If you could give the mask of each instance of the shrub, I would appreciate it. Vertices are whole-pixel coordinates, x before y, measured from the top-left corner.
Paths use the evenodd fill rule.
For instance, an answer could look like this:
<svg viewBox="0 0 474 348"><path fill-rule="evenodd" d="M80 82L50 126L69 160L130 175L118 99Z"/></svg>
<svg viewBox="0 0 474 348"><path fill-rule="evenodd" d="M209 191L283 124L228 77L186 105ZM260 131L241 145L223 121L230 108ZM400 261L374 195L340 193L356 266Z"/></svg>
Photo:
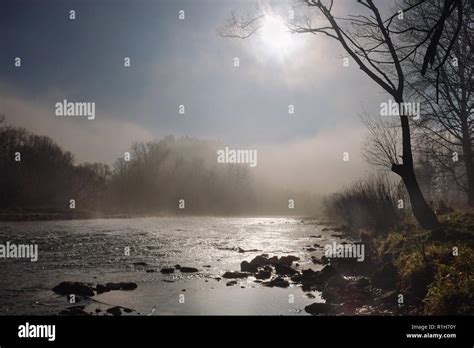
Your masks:
<svg viewBox="0 0 474 348"><path fill-rule="evenodd" d="M364 228L372 229L380 233L384 234L391 228L399 224L402 219L402 210L398 209L396 201L400 196L396 187L384 176L377 176L361 181L355 183L348 188L325 199L324 203L325 213L332 219L340 220L352 230L358 230Z"/></svg>

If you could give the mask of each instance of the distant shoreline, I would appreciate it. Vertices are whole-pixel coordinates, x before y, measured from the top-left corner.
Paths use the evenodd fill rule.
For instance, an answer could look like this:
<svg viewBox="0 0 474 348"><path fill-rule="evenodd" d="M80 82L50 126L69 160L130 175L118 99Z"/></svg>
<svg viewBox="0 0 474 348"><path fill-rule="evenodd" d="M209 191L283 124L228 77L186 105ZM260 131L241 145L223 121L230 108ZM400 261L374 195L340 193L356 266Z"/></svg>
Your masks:
<svg viewBox="0 0 474 348"><path fill-rule="evenodd" d="M313 220L326 219L322 216L313 216L311 217L299 215L267 214L246 215L240 214L219 215L201 214L177 214L173 212L141 213L105 213L103 212L74 209L40 208L7 208L5 209L0 209L0 221L5 222L45 221L72 220L110 219L129 219L136 218L159 217L193 216L198 217L237 217L268 217L274 218L281 217L308 220Z"/></svg>

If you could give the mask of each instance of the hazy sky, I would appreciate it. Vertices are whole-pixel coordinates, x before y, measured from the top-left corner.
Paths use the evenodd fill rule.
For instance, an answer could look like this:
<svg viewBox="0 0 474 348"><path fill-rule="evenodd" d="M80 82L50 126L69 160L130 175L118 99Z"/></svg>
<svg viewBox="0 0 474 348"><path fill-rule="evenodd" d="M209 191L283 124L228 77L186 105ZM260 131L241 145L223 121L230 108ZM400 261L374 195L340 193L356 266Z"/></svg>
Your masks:
<svg viewBox="0 0 474 348"><path fill-rule="evenodd" d="M363 112L378 110L380 101L388 97L352 63L348 68L342 65L343 52L337 44L322 36L274 34L263 28L261 33L246 40L223 38L217 35L216 29L224 24L233 10L250 12L258 6L269 13L287 10L293 1L211 0L135 0L131 1L3 0L0 6L0 26L2 38L0 81L1 106L9 123L23 126L36 133L50 136L66 149L74 153L78 161L100 161L110 163L125 152L132 142L157 138L168 134L185 135L218 140L233 147L258 149L259 153L257 173L274 173L271 179L304 186L311 182L311 188L322 191L351 180L367 170L367 166L360 157L360 145L363 141L363 129L357 115ZM55 117L54 104L63 100L96 102L96 119ZM341 162L344 150L353 155L348 163ZM14 57L22 57L21 69L14 66ZM296 114L288 115L288 104L294 104ZM178 115L179 104L185 105L186 115ZM69 10L76 10L76 20L69 20ZM131 57L131 67L124 67L124 57ZM185 10L185 20L178 19L179 10ZM234 67L234 57L239 57L240 67Z"/></svg>

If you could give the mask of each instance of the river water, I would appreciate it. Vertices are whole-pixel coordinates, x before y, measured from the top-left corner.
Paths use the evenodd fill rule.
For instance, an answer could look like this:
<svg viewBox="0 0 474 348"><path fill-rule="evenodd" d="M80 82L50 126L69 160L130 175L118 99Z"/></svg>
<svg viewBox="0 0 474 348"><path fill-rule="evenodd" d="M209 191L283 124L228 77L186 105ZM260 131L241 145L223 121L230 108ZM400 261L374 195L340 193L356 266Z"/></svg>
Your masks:
<svg viewBox="0 0 474 348"><path fill-rule="evenodd" d="M323 249L310 252L305 249L316 243L321 245L332 242L331 231L322 230L326 226L317 221L275 217L249 218L207 217L162 217L156 218L112 219L30 222L0 222L0 243L38 244L38 261L9 258L0 259L0 315L30 314L35 315L52 315L70 305L65 298L55 294L50 290L61 281L78 281L92 283L131 281L138 284L138 289L131 291L114 291L95 296L95 302L84 302L87 310L116 305L134 309L132 314L151 315L248 314L252 315L267 314L281 315L304 314L304 306L317 301L322 301L318 293L306 294L299 287L279 288L268 288L254 282L254 278L239 280L237 285L226 287L227 279L215 280L225 272L240 270L240 263L263 253L280 256L293 255L300 257L299 268L312 268L317 271L321 266L311 263L311 256L322 257ZM159 269L177 265L199 268L199 273L187 273L161 274ZM239 248L246 250L255 249L259 251L239 252Z"/></svg>

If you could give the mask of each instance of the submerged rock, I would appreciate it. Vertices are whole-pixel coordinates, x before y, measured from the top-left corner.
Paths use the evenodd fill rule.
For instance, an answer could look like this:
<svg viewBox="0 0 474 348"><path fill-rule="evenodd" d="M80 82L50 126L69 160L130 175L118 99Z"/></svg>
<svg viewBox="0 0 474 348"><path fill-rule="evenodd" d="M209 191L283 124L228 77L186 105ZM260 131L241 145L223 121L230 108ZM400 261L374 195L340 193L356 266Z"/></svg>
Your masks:
<svg viewBox="0 0 474 348"><path fill-rule="evenodd" d="M256 273L258 270L258 266L247 261L243 261L241 264L241 271L244 272Z"/></svg>
<svg viewBox="0 0 474 348"><path fill-rule="evenodd" d="M278 261L278 263L288 266L291 266L294 261L299 261L300 259L301 258L291 255L287 255L289 256L284 256L279 258Z"/></svg>
<svg viewBox="0 0 474 348"><path fill-rule="evenodd" d="M74 307L69 307L66 309L59 312L59 315L78 316L89 316L90 314L84 311L85 307L86 306L72 306Z"/></svg>
<svg viewBox="0 0 474 348"><path fill-rule="evenodd" d="M107 287L103 285L99 284L97 284L96 288L97 294L100 294L111 291L112 290Z"/></svg>
<svg viewBox="0 0 474 348"><path fill-rule="evenodd" d="M233 286L237 284L237 281L233 280L228 282L227 281L226 286Z"/></svg>
<svg viewBox="0 0 474 348"><path fill-rule="evenodd" d="M250 249L246 250L239 247L238 246L238 251L239 253L252 252L257 252L260 250L254 249Z"/></svg>
<svg viewBox="0 0 474 348"><path fill-rule="evenodd" d="M180 270L180 272L185 273L193 273L198 272L200 271L196 268L192 267L182 267L178 270Z"/></svg>
<svg viewBox="0 0 474 348"><path fill-rule="evenodd" d="M330 279L337 276L342 277L332 266L326 265L320 272L316 272L311 269L302 270L302 273L296 273L292 275L291 280L297 283L302 284L303 291L322 290Z"/></svg>
<svg viewBox="0 0 474 348"><path fill-rule="evenodd" d="M230 279L239 278L246 278L250 275L248 273L236 272L225 272L222 278Z"/></svg>
<svg viewBox="0 0 474 348"><path fill-rule="evenodd" d="M89 285L84 283L76 282L64 281L66 282L62 282L58 285L52 289L55 293L57 293L61 295L69 295L71 294L85 296L94 296L94 294L93 287Z"/></svg>
<svg viewBox="0 0 474 348"><path fill-rule="evenodd" d="M122 312L121 314L121 308L117 306L110 308L106 310L106 312L115 316L121 316Z"/></svg>
<svg viewBox="0 0 474 348"><path fill-rule="evenodd" d="M325 287L326 290L335 288L338 289L346 286L349 284L349 280L346 279L342 276L338 274L329 279L326 284Z"/></svg>
<svg viewBox="0 0 474 348"><path fill-rule="evenodd" d="M269 258L268 254L262 254L257 256L249 262L249 264L255 267L257 267L274 266L278 264L282 265L291 266L294 261L299 261L300 259L301 258L291 255L283 256L279 258L276 256Z"/></svg>
<svg viewBox="0 0 474 348"><path fill-rule="evenodd" d="M327 263L327 261L323 259L320 259L314 256L312 256L311 259L314 265L315 264L322 265Z"/></svg>
<svg viewBox="0 0 474 348"><path fill-rule="evenodd" d="M138 287L136 283L130 282L121 282L119 283L108 283L105 285L108 289L113 290L125 290L127 291L136 289Z"/></svg>
<svg viewBox="0 0 474 348"><path fill-rule="evenodd" d="M173 268L164 268L159 271L163 274L169 274L174 273L175 269Z"/></svg>
<svg viewBox="0 0 474 348"><path fill-rule="evenodd" d="M270 287L278 287L285 288L289 286L289 282L284 279L280 277L277 277L271 280L272 281L263 282L262 285Z"/></svg>
<svg viewBox="0 0 474 348"><path fill-rule="evenodd" d="M264 270L260 271L255 275L256 279L264 280L265 279L269 279L271 276L271 271L267 271Z"/></svg>
<svg viewBox="0 0 474 348"><path fill-rule="evenodd" d="M305 309L306 312L313 315L324 315L333 314L337 313L338 305L331 304L327 303L313 303L313 304L306 306Z"/></svg>
<svg viewBox="0 0 474 348"><path fill-rule="evenodd" d="M269 264L268 254L263 254L257 256L249 262L254 266L259 267L263 267Z"/></svg>
<svg viewBox="0 0 474 348"><path fill-rule="evenodd" d="M145 262L136 262L132 264L135 266L145 266L149 265Z"/></svg>
<svg viewBox="0 0 474 348"><path fill-rule="evenodd" d="M327 265L320 270L322 271L317 272L317 276L318 280L322 282L326 282L331 278L339 274L335 269L333 266Z"/></svg>
<svg viewBox="0 0 474 348"><path fill-rule="evenodd" d="M275 267L275 272L280 275L292 275L298 273L300 273L299 272L292 268L284 264L276 264Z"/></svg>

